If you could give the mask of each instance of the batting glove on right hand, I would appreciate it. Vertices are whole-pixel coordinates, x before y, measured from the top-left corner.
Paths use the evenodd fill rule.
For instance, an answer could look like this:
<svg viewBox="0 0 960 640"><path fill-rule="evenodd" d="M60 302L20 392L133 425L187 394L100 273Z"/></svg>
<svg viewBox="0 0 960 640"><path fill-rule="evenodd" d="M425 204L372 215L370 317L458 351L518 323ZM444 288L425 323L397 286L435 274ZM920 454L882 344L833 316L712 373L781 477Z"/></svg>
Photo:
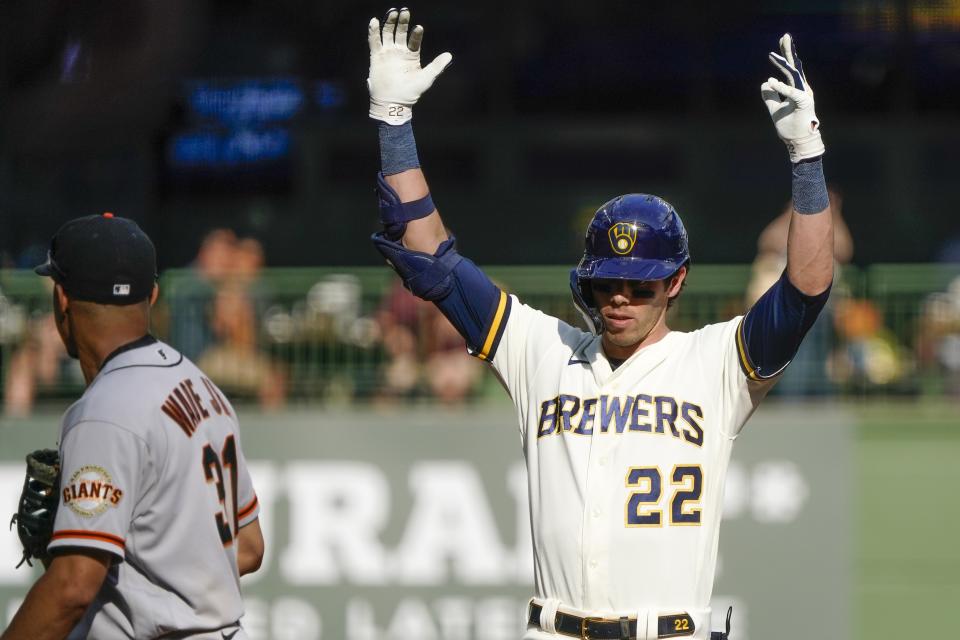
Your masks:
<svg viewBox="0 0 960 640"><path fill-rule="evenodd" d="M404 8L399 11L390 8L381 32L380 23L376 18L371 19L368 28L368 36L370 52L370 64L367 82L370 95L369 117L394 125L402 124L412 119L412 107L453 59L449 52L440 53L426 68L421 68L420 50L423 34L422 26L417 25L409 35L410 11Z"/></svg>
<svg viewBox="0 0 960 640"><path fill-rule="evenodd" d="M778 135L786 144L791 161L795 163L822 155L825 150L819 130L819 121L815 113L813 92L806 78L791 35L787 33L779 40L780 54L771 52L768 59L786 76L787 84L772 77L761 85L761 94L775 125Z"/></svg>

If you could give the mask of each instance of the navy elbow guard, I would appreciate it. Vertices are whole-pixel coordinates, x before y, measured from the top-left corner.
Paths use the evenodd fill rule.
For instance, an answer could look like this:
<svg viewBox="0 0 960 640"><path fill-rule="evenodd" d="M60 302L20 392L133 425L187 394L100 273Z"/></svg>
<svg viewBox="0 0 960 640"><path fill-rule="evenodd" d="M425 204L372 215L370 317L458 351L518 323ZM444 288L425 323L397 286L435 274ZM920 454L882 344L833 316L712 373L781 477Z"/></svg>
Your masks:
<svg viewBox="0 0 960 640"><path fill-rule="evenodd" d="M408 249L388 238L385 233L377 233L371 237L376 247L400 276L406 288L422 299L433 302L464 338L472 354L483 360L490 360L495 354L511 308L510 298L503 292L471 261L461 256L456 250L454 236L444 241L433 255Z"/></svg>
<svg viewBox="0 0 960 640"><path fill-rule="evenodd" d="M745 374L752 380L763 380L775 377L781 373L795 356L804 337L814 323L829 297L830 287L818 295L808 296L799 291L789 280L785 271L778 281L768 289L747 313L741 322L736 337L741 366Z"/></svg>
<svg viewBox="0 0 960 640"><path fill-rule="evenodd" d="M406 203L402 202L396 191L387 184L383 172L378 172L377 177L377 191L379 202L380 219L385 231L385 235L388 239L396 241L403 237L408 222L428 216L436 209L429 193L423 198Z"/></svg>
<svg viewBox="0 0 960 640"><path fill-rule="evenodd" d="M451 236L441 244L434 255L408 249L390 239L387 232L373 234L372 239L377 249L401 278L405 287L415 295L427 301L437 301L447 296L453 286L452 272L464 258L455 250L455 238Z"/></svg>

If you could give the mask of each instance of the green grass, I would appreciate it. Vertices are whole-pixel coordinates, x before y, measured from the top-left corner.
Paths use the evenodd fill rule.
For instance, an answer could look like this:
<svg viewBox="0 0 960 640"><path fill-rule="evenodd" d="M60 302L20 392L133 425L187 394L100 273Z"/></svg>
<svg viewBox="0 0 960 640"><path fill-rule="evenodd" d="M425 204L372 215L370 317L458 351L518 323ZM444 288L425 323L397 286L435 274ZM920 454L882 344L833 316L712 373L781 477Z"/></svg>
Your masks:
<svg viewBox="0 0 960 640"><path fill-rule="evenodd" d="M861 410L857 455L857 526L854 551L856 591L853 595L857 614L858 639L867 640L912 637L952 637L955 614L960 602L960 404L866 407Z"/></svg>

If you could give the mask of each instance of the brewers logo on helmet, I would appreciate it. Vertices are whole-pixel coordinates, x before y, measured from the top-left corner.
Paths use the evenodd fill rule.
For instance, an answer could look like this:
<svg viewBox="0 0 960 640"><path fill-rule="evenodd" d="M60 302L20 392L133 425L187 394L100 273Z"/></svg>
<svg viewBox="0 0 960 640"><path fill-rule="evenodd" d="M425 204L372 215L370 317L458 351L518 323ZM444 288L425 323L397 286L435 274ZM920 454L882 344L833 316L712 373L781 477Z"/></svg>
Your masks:
<svg viewBox="0 0 960 640"><path fill-rule="evenodd" d="M578 266L571 271L571 289L575 304L595 334L602 332L602 319L595 305L589 283L593 279L618 279L648 281L668 278L690 261L687 234L679 215L671 205L657 196L645 194L626 194L610 200L598 209L587 228L585 240L585 252Z"/></svg>
<svg viewBox="0 0 960 640"><path fill-rule="evenodd" d="M618 255L628 255L636 243L638 227L635 223L621 222L611 226L608 233L612 250Z"/></svg>

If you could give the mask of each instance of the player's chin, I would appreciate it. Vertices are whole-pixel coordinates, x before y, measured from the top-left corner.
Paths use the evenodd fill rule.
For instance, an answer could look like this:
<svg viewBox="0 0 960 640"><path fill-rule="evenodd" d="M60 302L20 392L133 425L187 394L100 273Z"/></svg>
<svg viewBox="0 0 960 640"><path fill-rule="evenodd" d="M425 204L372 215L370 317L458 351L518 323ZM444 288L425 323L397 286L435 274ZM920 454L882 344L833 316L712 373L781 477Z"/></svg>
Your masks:
<svg viewBox="0 0 960 640"><path fill-rule="evenodd" d="M611 327L608 325L605 329L605 334L608 341L613 344L619 347L629 347L639 342L641 338L638 331L633 327Z"/></svg>
<svg viewBox="0 0 960 640"><path fill-rule="evenodd" d="M631 347L643 341L653 328L653 325L636 318L612 318L604 315L605 327L604 325L606 339L612 344L621 347Z"/></svg>
<svg viewBox="0 0 960 640"><path fill-rule="evenodd" d="M630 332L630 330L635 328L636 320L631 318L604 316L604 326L608 334L613 335L618 335Z"/></svg>

